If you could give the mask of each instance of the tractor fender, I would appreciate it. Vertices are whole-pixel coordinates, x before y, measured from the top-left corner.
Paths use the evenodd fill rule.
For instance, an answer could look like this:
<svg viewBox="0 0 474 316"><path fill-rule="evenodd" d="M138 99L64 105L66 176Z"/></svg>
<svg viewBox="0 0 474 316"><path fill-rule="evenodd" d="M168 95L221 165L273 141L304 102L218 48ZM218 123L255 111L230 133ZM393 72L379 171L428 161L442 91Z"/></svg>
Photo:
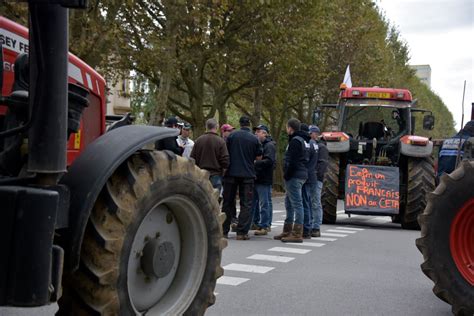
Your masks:
<svg viewBox="0 0 474 316"><path fill-rule="evenodd" d="M404 135L400 140L400 153L406 156L411 157L416 157L420 158L425 157L431 157L433 150L433 142L428 139L429 138L419 136L411 135Z"/></svg>
<svg viewBox="0 0 474 316"><path fill-rule="evenodd" d="M71 270L76 270L79 265L80 252L85 229L94 204L99 194L109 178L118 167L134 153L145 146L160 139L178 135L178 130L169 128L138 125L128 125L113 130L101 136L88 145L70 167L68 171L62 178L60 183L68 186L70 190L69 225L62 244L65 249L67 267Z"/></svg>

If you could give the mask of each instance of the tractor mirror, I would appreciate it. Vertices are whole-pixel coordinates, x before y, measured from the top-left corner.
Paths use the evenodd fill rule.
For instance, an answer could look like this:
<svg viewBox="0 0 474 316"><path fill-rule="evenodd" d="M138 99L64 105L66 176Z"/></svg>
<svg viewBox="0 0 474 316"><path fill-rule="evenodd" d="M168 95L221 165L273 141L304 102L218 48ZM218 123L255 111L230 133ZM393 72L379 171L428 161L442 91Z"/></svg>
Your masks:
<svg viewBox="0 0 474 316"><path fill-rule="evenodd" d="M322 109L318 108L313 111L312 121L313 125L317 125L318 126L320 125L321 117L321 110Z"/></svg>
<svg viewBox="0 0 474 316"><path fill-rule="evenodd" d="M435 119L433 115L425 115L423 118L423 129L426 130L432 130L434 127Z"/></svg>
<svg viewBox="0 0 474 316"><path fill-rule="evenodd" d="M0 95L2 94L3 84L3 69L4 65L3 56L3 47L0 43L0 61L1 65L0 66Z"/></svg>

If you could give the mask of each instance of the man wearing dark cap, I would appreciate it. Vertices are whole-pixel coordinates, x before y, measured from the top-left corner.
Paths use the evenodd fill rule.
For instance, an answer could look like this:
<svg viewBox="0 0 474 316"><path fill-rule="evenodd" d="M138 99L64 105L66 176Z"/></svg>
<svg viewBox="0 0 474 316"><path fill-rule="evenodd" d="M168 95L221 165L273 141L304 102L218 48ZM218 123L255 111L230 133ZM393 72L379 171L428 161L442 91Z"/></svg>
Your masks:
<svg viewBox="0 0 474 316"><path fill-rule="evenodd" d="M456 168L456 164L458 157L458 150L461 161L464 149L465 141L469 138L474 136L474 120L470 120L472 121L467 122L464 127L461 131L451 138L445 140L443 144L439 153L438 168L438 178L444 173L450 174Z"/></svg>
<svg viewBox="0 0 474 316"><path fill-rule="evenodd" d="M248 117L242 116L239 121L241 129L230 134L227 139L227 146L230 158L230 164L224 177L223 210L227 215L223 225L224 237L228 234L235 204L237 190L239 191L240 203L240 212L236 229L237 235L237 240L249 240L248 231L250 227L251 215L254 181L256 176L254 164L255 160L260 158L262 154L261 146L257 138L251 132L250 125L250 121Z"/></svg>
<svg viewBox="0 0 474 316"><path fill-rule="evenodd" d="M178 155L182 155L184 150L184 146L179 146L177 141L177 137L173 136L169 137L168 137L158 140L155 144L156 151L157 150L168 150L173 152ZM165 122L165 126L169 128L174 128L178 129L178 120L174 117L169 117Z"/></svg>
<svg viewBox="0 0 474 316"><path fill-rule="evenodd" d="M273 181L273 174L276 158L275 142L271 138L268 127L264 125L258 125L256 128L256 136L262 145L263 151L262 160L255 160L256 179L254 189L254 196L252 208L253 218L258 218L258 222L256 223L258 227L254 234L257 235L266 235L271 229L272 214L273 212L271 192Z"/></svg>
<svg viewBox="0 0 474 316"><path fill-rule="evenodd" d="M322 205L321 200L321 196L323 185L324 178L327 171L329 155L329 152L324 142L320 138L320 129L316 126L310 126L309 130L311 139L312 142L316 142L318 149L318 159L316 169L317 182L316 189L316 194L312 200L312 228L311 237L321 237L320 232L320 227L322 223L323 213Z"/></svg>
<svg viewBox="0 0 474 316"><path fill-rule="evenodd" d="M302 189L303 185L307 179L308 174L306 166L309 160L309 146L307 147L304 139L305 133L300 130L301 122L297 119L293 118L288 120L286 129L289 136L289 143L284 158L284 174L286 195L285 199L286 219L284 224L283 231L280 235L274 236L274 239L284 242L295 242L299 243L303 242L303 229L304 215L302 195Z"/></svg>
<svg viewBox="0 0 474 316"><path fill-rule="evenodd" d="M309 147L310 154L308 163L306 165L308 172L308 177L306 181L303 186L303 193L302 191L303 198L304 220L303 235L303 239L311 239L312 227L312 221L313 203L312 203L315 199L317 191L317 169L318 153L319 149L317 143L311 139L310 134L309 126L303 123L301 126L301 131L305 132L304 138L306 143ZM314 202L314 206L316 205Z"/></svg>

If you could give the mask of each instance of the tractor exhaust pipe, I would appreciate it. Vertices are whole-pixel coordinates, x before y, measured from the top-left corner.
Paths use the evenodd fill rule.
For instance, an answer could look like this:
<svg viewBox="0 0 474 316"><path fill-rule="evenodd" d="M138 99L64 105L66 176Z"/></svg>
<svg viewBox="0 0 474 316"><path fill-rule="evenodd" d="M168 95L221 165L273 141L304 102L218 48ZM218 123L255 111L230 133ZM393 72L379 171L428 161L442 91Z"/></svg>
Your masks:
<svg viewBox="0 0 474 316"><path fill-rule="evenodd" d="M29 148L28 171L36 174L39 184L52 185L56 184L59 176L66 171L67 129L67 107L68 101L67 94L68 88L67 77L68 55L68 22L67 9L58 4L35 3L33 0L30 4L30 80L29 95L30 109L33 113L34 121L33 125L29 132Z"/></svg>

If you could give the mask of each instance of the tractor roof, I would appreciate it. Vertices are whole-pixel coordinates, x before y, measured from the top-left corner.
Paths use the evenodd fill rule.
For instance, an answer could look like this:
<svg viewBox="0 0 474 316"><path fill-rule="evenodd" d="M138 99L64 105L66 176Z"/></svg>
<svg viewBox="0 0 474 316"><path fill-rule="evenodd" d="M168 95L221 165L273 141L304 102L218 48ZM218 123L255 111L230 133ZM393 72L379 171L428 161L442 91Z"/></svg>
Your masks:
<svg viewBox="0 0 474 316"><path fill-rule="evenodd" d="M365 87L353 87L349 88L341 89L341 99L382 99L402 101L412 101L412 96L410 91L406 89L383 88L377 87L371 87L373 88Z"/></svg>

